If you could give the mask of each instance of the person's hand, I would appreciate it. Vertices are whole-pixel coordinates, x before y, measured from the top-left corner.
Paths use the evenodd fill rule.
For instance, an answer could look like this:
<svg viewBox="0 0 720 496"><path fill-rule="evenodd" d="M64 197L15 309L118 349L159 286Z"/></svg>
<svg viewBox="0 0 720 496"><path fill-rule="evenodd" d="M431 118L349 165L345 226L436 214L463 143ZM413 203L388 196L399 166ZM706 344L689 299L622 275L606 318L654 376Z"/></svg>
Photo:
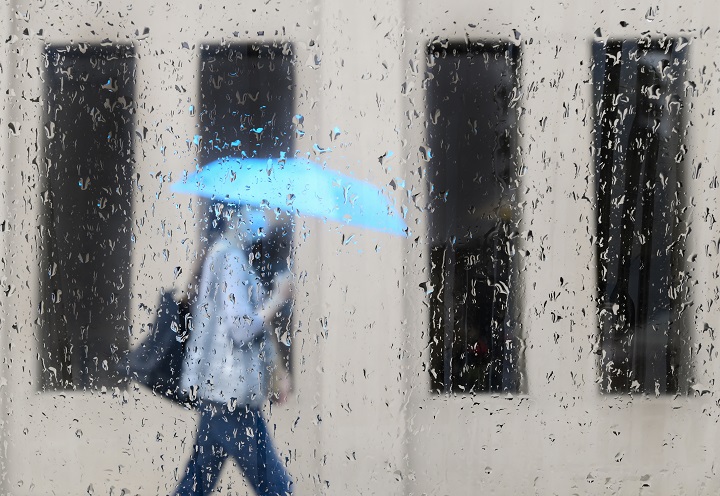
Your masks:
<svg viewBox="0 0 720 496"><path fill-rule="evenodd" d="M289 272L285 272L277 276L274 281L274 292L277 299L284 303L285 302L290 299L293 285L292 278L292 274Z"/></svg>
<svg viewBox="0 0 720 496"><path fill-rule="evenodd" d="M292 276L288 271L275 277L273 288L268 298L263 302L260 314L266 324L270 325L273 320L291 298L292 288Z"/></svg>
<svg viewBox="0 0 720 496"><path fill-rule="evenodd" d="M275 400L278 404L282 404L287 401L291 391L291 383L289 374L287 372L283 372L278 374L275 378L274 385L274 394Z"/></svg>

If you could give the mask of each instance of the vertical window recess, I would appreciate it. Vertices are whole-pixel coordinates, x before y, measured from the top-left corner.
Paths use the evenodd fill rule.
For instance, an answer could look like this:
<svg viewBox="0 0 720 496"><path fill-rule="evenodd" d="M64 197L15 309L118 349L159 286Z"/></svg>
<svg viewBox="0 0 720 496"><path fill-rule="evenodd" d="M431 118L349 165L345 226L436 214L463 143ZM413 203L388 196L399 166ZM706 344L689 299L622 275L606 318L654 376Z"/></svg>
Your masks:
<svg viewBox="0 0 720 496"><path fill-rule="evenodd" d="M133 48L125 46L99 46L83 44L74 46L48 46L44 54L46 59L44 112L42 118L45 178L39 239L43 255L41 259L40 358L40 385L42 389L96 388L118 384L118 363L128 344L128 313L131 271L130 262L132 217L133 131L135 61Z"/></svg>
<svg viewBox="0 0 720 496"><path fill-rule="evenodd" d="M430 296L430 369L431 387L434 392L517 392L521 380L519 328L514 318L512 269L515 187L515 173L518 113L518 79L519 47L506 42L492 41L454 43L442 41L429 44L427 55L427 145L420 149L429 165L430 199L429 212L431 249L430 266L432 292Z"/></svg>
<svg viewBox="0 0 720 496"><path fill-rule="evenodd" d="M685 151L682 113L687 59L687 44L678 39L666 38L662 40L612 40L594 44L594 85L596 114L594 140L596 172L598 280L601 387L604 392L677 393L681 387L680 380L688 362L681 356L681 344L685 338L681 324L682 256L687 227L682 220L681 212L685 204L681 185Z"/></svg>

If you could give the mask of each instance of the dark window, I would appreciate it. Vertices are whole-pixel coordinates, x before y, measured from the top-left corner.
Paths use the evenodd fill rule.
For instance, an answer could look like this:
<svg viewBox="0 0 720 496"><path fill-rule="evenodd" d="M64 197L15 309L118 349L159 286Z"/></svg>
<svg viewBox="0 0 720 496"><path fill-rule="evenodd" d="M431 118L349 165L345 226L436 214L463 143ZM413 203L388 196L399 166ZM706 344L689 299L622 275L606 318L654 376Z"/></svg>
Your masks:
<svg viewBox="0 0 720 496"><path fill-rule="evenodd" d="M279 160L282 156L291 157L293 142L294 74L291 45L286 43L274 45L247 44L206 46L201 49L200 84L200 120L202 144L200 152L201 165L223 157L231 156ZM266 285L270 286L275 275L289 269L292 234L292 226L286 214L282 214L280 223L268 232L263 241L254 246L254 267ZM283 313L275 320L275 330L289 368L290 318L291 303L287 303Z"/></svg>
<svg viewBox="0 0 720 496"><path fill-rule="evenodd" d="M133 126L134 54L130 47L79 45L75 46L51 46L46 49L44 134L45 186L40 240L43 246L40 320L42 332L40 357L42 388L87 388L117 384L116 374L119 357L128 347L132 202L132 132Z"/></svg>
<svg viewBox="0 0 720 496"><path fill-rule="evenodd" d="M512 260L514 173L517 118L517 79L518 47L508 43L494 42L458 43L438 42L430 45L428 51L427 99L428 121L428 147L421 150L429 162L430 201L431 279L430 371L432 390L438 392L486 392L517 391L520 383L518 330L509 307Z"/></svg>
<svg viewBox="0 0 720 496"><path fill-rule="evenodd" d="M601 328L600 333L602 391L666 393L677 393L683 365L680 355L681 334L679 294L684 233L686 229L680 220L682 207L681 170L684 155L682 113L687 54L680 40L667 38L661 41L611 41L594 44L594 79L597 115L595 125L597 209L598 291Z"/></svg>
<svg viewBox="0 0 720 496"><path fill-rule="evenodd" d="M294 88L294 74L291 45L284 44L276 46L247 44L248 45L206 46L201 50L201 109L200 118L203 144L201 154L203 163L225 156L232 155L263 158L280 157L281 153L290 154L292 143L292 127Z"/></svg>

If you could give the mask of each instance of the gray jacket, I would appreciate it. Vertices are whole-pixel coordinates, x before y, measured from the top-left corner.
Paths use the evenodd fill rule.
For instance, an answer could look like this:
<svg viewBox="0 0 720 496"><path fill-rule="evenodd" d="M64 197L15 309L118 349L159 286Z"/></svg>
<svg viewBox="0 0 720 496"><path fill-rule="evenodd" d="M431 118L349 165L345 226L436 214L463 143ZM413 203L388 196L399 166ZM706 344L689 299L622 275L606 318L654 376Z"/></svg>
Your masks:
<svg viewBox="0 0 720 496"><path fill-rule="evenodd" d="M227 404L236 401L239 405L246 404L256 407L261 407L267 396L270 377L277 353L274 341L265 328L265 324L257 311L264 299L262 287L251 267L246 252L221 239L211 249L204 262L197 299L192 308L193 326L188 340L181 378L181 388L196 393L199 399Z"/></svg>

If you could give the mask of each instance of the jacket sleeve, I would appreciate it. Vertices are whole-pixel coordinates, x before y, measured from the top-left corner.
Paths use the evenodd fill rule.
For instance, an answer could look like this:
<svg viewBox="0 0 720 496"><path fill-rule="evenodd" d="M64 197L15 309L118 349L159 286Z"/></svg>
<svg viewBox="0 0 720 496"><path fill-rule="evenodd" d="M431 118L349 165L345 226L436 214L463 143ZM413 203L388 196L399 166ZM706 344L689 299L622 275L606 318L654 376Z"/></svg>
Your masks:
<svg viewBox="0 0 720 496"><path fill-rule="evenodd" d="M249 343L252 339L263 331L264 321L257 311L256 305L260 298L252 292L257 290L246 260L242 261L243 253L237 250L227 250L221 254L215 267L218 283L216 304L218 324L223 332L230 337L235 344L239 346Z"/></svg>

